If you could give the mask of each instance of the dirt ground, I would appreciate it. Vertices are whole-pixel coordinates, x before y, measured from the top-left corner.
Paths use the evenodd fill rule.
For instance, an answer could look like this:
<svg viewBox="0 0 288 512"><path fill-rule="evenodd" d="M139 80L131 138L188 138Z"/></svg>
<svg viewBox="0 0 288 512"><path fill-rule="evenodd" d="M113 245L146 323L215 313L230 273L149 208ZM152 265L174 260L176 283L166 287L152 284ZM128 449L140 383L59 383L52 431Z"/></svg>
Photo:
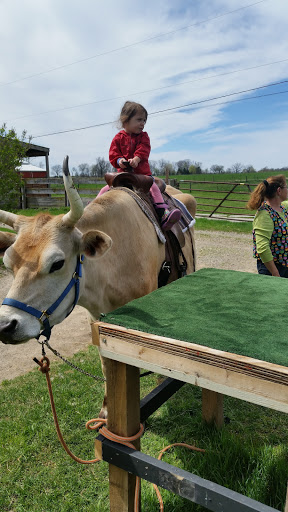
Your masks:
<svg viewBox="0 0 288 512"><path fill-rule="evenodd" d="M196 231L197 270L204 268L211 268L228 269L256 273L256 265L252 255L252 242L250 234L242 234L206 231ZM86 348L91 342L91 333L86 310L77 305L71 315L61 324L54 327L50 342L51 346L57 350L65 357L69 358L75 353ZM0 382L22 375L36 367L32 357L41 358L41 348L35 339L17 346L0 344ZM5 272L0 275L0 304L6 296L11 284L12 276ZM49 351L48 358L55 361L56 356Z"/></svg>

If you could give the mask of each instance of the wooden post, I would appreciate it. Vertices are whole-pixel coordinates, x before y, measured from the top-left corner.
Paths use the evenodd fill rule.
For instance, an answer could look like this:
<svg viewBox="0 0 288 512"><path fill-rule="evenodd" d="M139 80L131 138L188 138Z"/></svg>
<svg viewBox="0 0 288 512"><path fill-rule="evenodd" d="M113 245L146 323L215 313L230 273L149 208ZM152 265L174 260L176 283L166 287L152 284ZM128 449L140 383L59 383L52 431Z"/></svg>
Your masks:
<svg viewBox="0 0 288 512"><path fill-rule="evenodd" d="M45 154L45 159L46 175L48 179L50 177L49 164L49 159L48 154Z"/></svg>
<svg viewBox="0 0 288 512"><path fill-rule="evenodd" d="M202 417L205 422L209 424L214 424L218 427L222 427L224 423L223 404L223 395L219 393L203 388L202 391Z"/></svg>
<svg viewBox="0 0 288 512"><path fill-rule="evenodd" d="M27 207L26 194L26 190L25 183L23 183L23 185L21 187L21 209L26 209Z"/></svg>
<svg viewBox="0 0 288 512"><path fill-rule="evenodd" d="M108 421L107 425L109 430L118 435L125 436L132 436L139 431L140 423L140 386L139 369L110 359L106 359L107 406L108 412ZM133 512L134 508L135 482L137 477L110 464L109 471L110 512ZM140 450L140 439L134 443L136 449Z"/></svg>
<svg viewBox="0 0 288 512"><path fill-rule="evenodd" d="M169 169L167 166L165 169L165 183L168 184L169 184Z"/></svg>

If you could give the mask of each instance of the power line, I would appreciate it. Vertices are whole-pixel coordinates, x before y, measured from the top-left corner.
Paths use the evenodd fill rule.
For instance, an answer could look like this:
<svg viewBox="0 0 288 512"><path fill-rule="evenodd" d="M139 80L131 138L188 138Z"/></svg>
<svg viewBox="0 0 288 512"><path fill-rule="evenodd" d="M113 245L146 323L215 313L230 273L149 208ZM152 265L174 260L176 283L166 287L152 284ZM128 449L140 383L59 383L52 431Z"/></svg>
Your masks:
<svg viewBox="0 0 288 512"><path fill-rule="evenodd" d="M281 94L285 94L288 93L288 89L284 91L280 91L275 93L270 93L254 96L230 100L222 102L214 103L210 105L204 105L196 106L192 109L194 110L203 108L207 108L216 106L229 104L244 101L252 100ZM159 114L155 113L155 117L160 116L173 114L174 112L170 111L169 113L161 113Z"/></svg>
<svg viewBox="0 0 288 512"><path fill-rule="evenodd" d="M11 85L18 82L26 80L62 69L84 62L103 56L127 49L165 36L174 34L178 32L192 28L203 24L226 16L254 6L264 2L268 0L259 0L251 4L244 6L238 8L206 19L177 29L155 35L137 42L126 45L110 50L88 57L70 63L55 67L45 71L35 73L31 75L8 82L2 83L1 82L0 87Z"/></svg>
<svg viewBox="0 0 288 512"><path fill-rule="evenodd" d="M164 109L149 113L149 116L157 115L185 108L190 107L201 105L205 103L232 96L246 93L265 88L286 83L288 83L288 80L282 81L245 90L227 94L211 98L169 108ZM93 125L77 128L55 132L50 133L41 135L37 135L32 137L34 139L53 135L85 130L87 129L94 128L106 125L110 125L115 123L115 121L111 121L109 122L101 123ZM233 100L211 105L214 106L221 104L226 104L231 103L237 101L249 100L264 97L287 93L288 90L282 91L255 96L248 98L242 98L237 100Z"/></svg>
<svg viewBox="0 0 288 512"><path fill-rule="evenodd" d="M254 91L257 90L273 86L278 85L285 83L288 83L288 80L284 80L282 81L273 83L245 90L227 94L199 101L190 103L179 106L161 110L151 113L150 115L156 114L173 110L177 109L186 108L190 106L196 105L219 99L236 95ZM278 93L273 93L276 94Z"/></svg>
<svg viewBox="0 0 288 512"><path fill-rule="evenodd" d="M118 99L125 98L137 95L154 92L165 89L187 84L219 77L221 76L225 76L236 73L255 69L271 65L282 63L288 61L288 59L282 59L284 60L275 61L268 63L259 65L221 73L213 75L210 75L206 77L202 77L191 80L151 89L137 92L138 93L131 93L120 96L89 102L72 106L66 107L59 109L50 110L34 114L31 114L15 118L9 119L5 122L15 121L21 119L42 115L50 113L55 113L76 108L112 101Z"/></svg>

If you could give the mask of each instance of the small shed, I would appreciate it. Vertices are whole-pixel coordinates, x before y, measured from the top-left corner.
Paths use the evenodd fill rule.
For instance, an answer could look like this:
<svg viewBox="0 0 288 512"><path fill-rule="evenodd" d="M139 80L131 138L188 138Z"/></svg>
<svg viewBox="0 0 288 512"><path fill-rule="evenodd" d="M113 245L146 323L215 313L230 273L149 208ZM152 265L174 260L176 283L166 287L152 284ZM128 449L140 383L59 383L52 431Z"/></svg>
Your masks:
<svg viewBox="0 0 288 512"><path fill-rule="evenodd" d="M18 170L21 174L23 178L23 179L34 178L45 178L47 177L47 173L46 169L41 168L30 164L25 164L24 162Z"/></svg>
<svg viewBox="0 0 288 512"><path fill-rule="evenodd" d="M23 145L27 147L26 156L26 157L31 158L35 157L44 156L45 158L46 169L45 170L41 169L41 171L45 173L44 174L43 176L38 175L34 177L44 177L49 178L49 155L50 149L46 147L35 145L36 144L22 142Z"/></svg>

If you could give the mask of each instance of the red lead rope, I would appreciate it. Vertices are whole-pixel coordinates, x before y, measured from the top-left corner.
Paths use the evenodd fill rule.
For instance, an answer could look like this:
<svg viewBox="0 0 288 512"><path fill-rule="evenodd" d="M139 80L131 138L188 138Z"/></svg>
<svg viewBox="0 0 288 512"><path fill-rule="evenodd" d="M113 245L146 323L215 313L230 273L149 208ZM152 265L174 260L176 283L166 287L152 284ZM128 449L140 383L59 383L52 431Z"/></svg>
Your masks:
<svg viewBox="0 0 288 512"><path fill-rule="evenodd" d="M45 356L39 361L34 357L34 361L40 366L39 370L45 375L47 383L51 406L55 425L58 437L66 453L75 461L82 464L92 464L100 461L100 459L84 460L74 455L67 446L62 435L59 425L54 401L51 382L49 373L50 369L50 360ZM117 435L108 430L105 425L107 420L105 419L97 418L89 420L86 424L86 428L89 430L99 430L99 433L109 440L125 445L135 450L135 448L132 442L140 438L144 432L144 428L142 424L140 424L140 429L138 433L130 437L125 437ZM204 453L205 450L183 443L174 443L164 448L160 453L157 460L160 460L165 452L172 447L177 446L183 446L191 450L192 450ZM136 477L135 495L134 502L134 512L139 512L140 483L140 477ZM157 485L153 484L153 486L156 492L160 507L160 512L164 512L164 507L163 500ZM288 508L285 508L285 512L288 512Z"/></svg>

